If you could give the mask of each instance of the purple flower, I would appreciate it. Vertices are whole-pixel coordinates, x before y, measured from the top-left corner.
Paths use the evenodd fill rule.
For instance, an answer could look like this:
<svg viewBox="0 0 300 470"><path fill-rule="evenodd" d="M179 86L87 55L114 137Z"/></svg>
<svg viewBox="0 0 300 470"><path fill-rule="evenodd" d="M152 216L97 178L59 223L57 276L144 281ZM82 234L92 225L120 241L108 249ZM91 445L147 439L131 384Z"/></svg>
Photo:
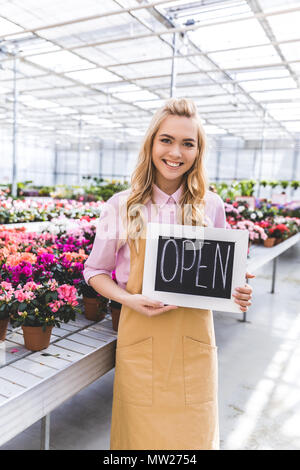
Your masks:
<svg viewBox="0 0 300 470"><path fill-rule="evenodd" d="M55 263L55 258L53 254L47 253L43 253L42 255L38 256L37 261L37 262L42 264L43 265L50 265Z"/></svg>

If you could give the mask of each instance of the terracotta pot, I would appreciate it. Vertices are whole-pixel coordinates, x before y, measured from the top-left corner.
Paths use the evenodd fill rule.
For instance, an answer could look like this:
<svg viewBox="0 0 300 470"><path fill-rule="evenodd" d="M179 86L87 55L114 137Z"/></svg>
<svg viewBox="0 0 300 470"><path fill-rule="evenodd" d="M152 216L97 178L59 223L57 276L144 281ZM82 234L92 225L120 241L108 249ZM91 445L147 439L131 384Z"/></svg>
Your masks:
<svg viewBox="0 0 300 470"><path fill-rule="evenodd" d="M9 321L9 318L5 318L0 320L0 341L4 341L6 338L6 334Z"/></svg>
<svg viewBox="0 0 300 470"><path fill-rule="evenodd" d="M53 326L47 326L44 332L42 326L33 327L27 326L22 326L25 346L26 349L33 351L39 351L45 349L49 346L51 334Z"/></svg>
<svg viewBox="0 0 300 470"><path fill-rule="evenodd" d="M95 298L83 297L84 311L85 317L90 320L93 321L98 321L102 320L105 316L105 312L101 311L100 310L100 300L99 298Z"/></svg>
<svg viewBox="0 0 300 470"><path fill-rule="evenodd" d="M275 242L275 245L277 245L283 241L282 239L278 238L277 238Z"/></svg>
<svg viewBox="0 0 300 470"><path fill-rule="evenodd" d="M264 240L264 246L266 247L270 247L274 246L276 239L273 237L269 237L271 238L266 238L268 239Z"/></svg>
<svg viewBox="0 0 300 470"><path fill-rule="evenodd" d="M113 307L111 307L112 326L112 327L114 331L118 331L119 320L120 318L121 309Z"/></svg>

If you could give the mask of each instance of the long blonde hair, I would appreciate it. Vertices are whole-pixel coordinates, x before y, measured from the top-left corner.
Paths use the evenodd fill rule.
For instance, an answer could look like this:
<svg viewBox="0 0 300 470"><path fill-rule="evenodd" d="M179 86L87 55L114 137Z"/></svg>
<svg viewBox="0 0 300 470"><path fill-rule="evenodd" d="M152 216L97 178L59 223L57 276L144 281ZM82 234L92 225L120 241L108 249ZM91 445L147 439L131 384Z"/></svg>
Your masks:
<svg viewBox="0 0 300 470"><path fill-rule="evenodd" d="M167 100L164 106L155 112L145 136L140 150L137 164L131 178L131 192L127 201L126 209L127 225L127 237L135 240L136 249L138 249L137 240L142 233L141 220L145 220L139 208L144 206L151 199L153 202L152 193L153 183L155 183L155 168L152 159L152 155L153 141L162 122L167 116L182 116L194 119L197 125L197 154L194 162L191 168L185 173L183 181L183 189L180 201L181 211L179 223L190 225L204 225L204 197L207 187L207 181L204 167L203 158L206 146L206 137L195 104L192 100L184 98L178 99L172 98ZM186 208L191 208L187 212Z"/></svg>

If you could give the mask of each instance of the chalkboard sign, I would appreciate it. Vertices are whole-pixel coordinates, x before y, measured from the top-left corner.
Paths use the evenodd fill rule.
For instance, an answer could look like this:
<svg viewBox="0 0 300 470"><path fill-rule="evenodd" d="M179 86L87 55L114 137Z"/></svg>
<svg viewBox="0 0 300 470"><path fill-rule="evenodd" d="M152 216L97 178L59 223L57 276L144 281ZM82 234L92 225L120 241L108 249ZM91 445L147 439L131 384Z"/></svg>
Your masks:
<svg viewBox="0 0 300 470"><path fill-rule="evenodd" d="M232 298L232 294L235 287L244 285L245 279L248 239L248 232L244 230L221 229L149 223L147 227L147 234L143 286L143 294L153 299L160 300L167 304L198 308L207 308L216 310L240 312L239 308Z"/></svg>

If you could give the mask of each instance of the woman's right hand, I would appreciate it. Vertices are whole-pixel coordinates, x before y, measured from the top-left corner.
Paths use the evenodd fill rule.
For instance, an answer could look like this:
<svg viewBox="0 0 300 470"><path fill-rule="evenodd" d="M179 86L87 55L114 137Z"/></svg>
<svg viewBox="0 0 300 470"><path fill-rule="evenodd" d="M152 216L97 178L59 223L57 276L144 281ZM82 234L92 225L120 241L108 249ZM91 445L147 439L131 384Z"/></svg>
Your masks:
<svg viewBox="0 0 300 470"><path fill-rule="evenodd" d="M152 300L143 295L139 294L133 294L123 303L127 306L138 312L147 316L152 316L160 314L176 308L178 307L173 305L168 305L164 306L163 302Z"/></svg>

